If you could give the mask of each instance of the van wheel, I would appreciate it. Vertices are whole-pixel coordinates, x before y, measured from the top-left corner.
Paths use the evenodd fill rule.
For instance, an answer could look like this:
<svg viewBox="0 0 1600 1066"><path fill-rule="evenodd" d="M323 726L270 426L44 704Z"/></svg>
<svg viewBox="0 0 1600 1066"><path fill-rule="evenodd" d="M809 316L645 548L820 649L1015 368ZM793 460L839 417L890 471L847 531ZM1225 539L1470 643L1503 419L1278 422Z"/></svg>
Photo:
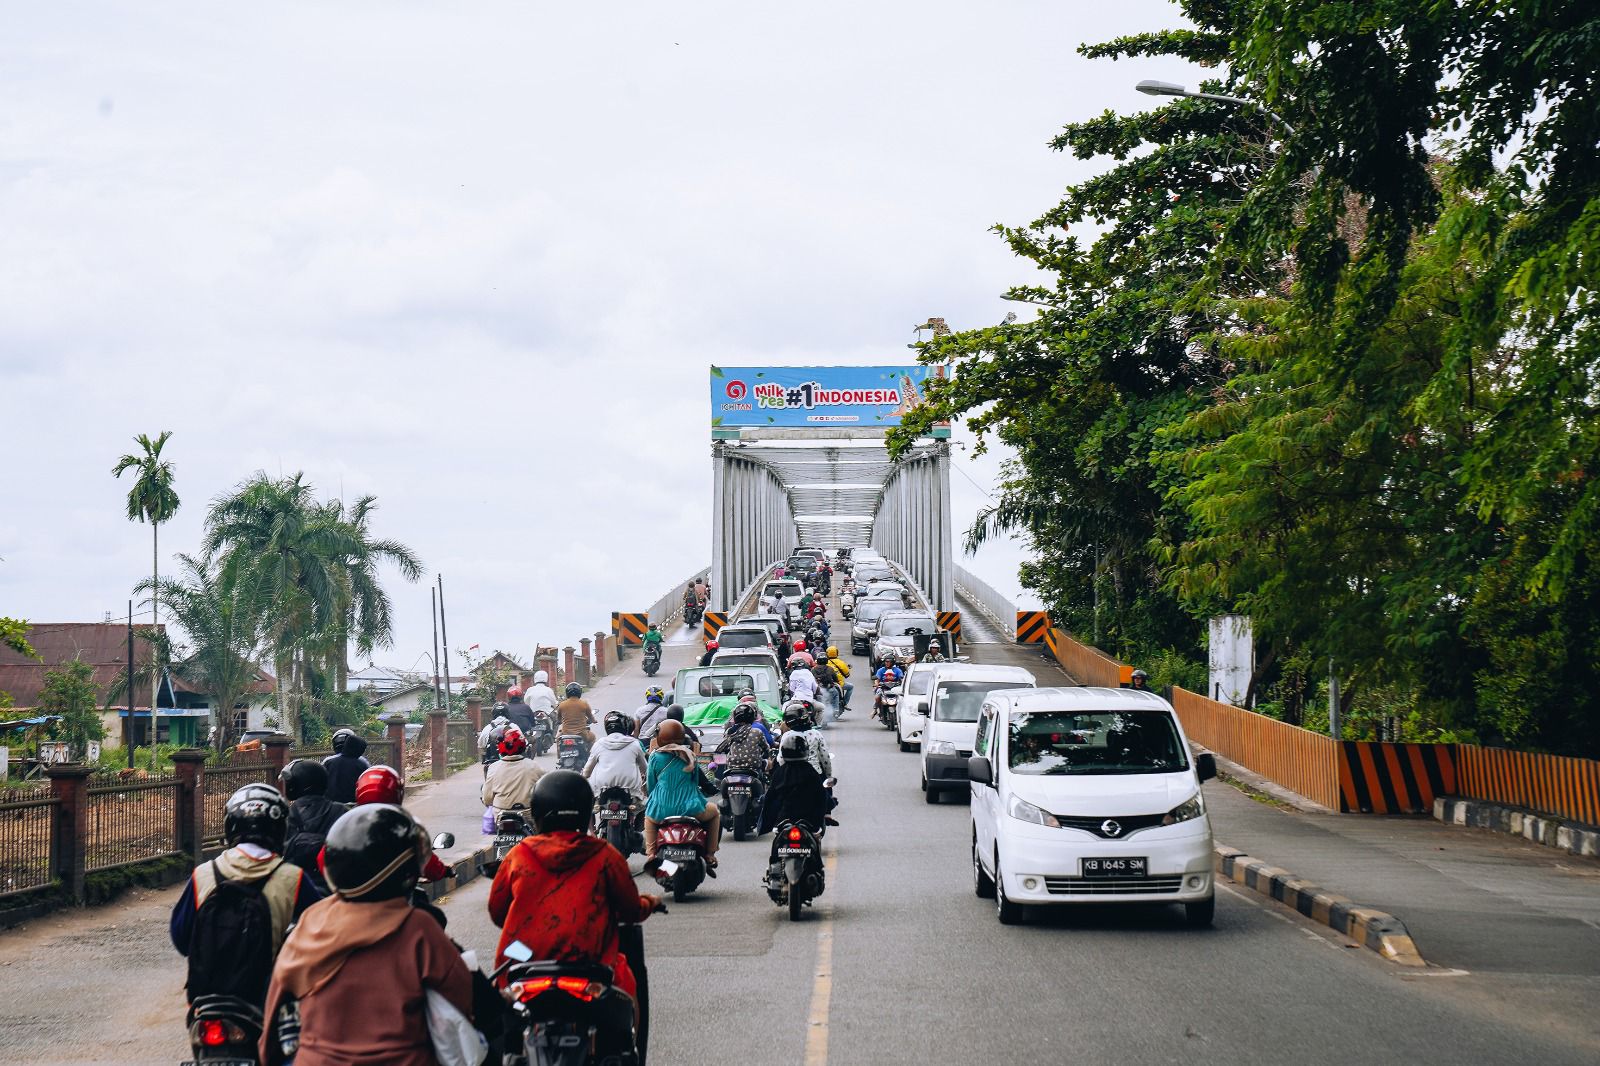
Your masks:
<svg viewBox="0 0 1600 1066"><path fill-rule="evenodd" d="M1215 909L1215 895L1201 901L1184 904L1186 923L1190 928L1209 928L1213 924Z"/></svg>
<svg viewBox="0 0 1600 1066"><path fill-rule="evenodd" d="M996 892L996 886L994 881L982 868L977 849L976 835L974 828L971 852L975 895L981 899L989 899L994 897Z"/></svg>
<svg viewBox="0 0 1600 1066"><path fill-rule="evenodd" d="M913 749L912 745L904 740L899 740L899 750L904 753L910 753Z"/></svg>
<svg viewBox="0 0 1600 1066"><path fill-rule="evenodd" d="M998 853L995 854L994 875L997 920L1003 925L1020 925L1024 920L1024 915L1020 906L1010 901L1006 895Z"/></svg>

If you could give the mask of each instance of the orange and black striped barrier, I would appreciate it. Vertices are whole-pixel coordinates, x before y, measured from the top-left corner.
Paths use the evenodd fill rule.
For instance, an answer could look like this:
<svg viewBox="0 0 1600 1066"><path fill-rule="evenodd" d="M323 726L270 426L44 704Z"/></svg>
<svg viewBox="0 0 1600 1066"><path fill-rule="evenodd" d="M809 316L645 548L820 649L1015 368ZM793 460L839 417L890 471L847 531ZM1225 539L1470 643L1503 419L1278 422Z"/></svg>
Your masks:
<svg viewBox="0 0 1600 1066"><path fill-rule="evenodd" d="M703 636L706 641L714 640L722 627L727 624L727 612L717 612L706 610L703 616Z"/></svg>
<svg viewBox="0 0 1600 1066"><path fill-rule="evenodd" d="M1434 797L1454 794L1458 791L1454 745L1437 744L1343 741L1339 744L1338 761L1340 810L1344 813L1397 814L1432 812Z"/></svg>
<svg viewBox="0 0 1600 1066"><path fill-rule="evenodd" d="M638 646L642 644L644 635L649 625L647 612L612 612L612 631L620 646Z"/></svg>
<svg viewBox="0 0 1600 1066"><path fill-rule="evenodd" d="M1032 644L1045 642L1050 625L1048 613L1044 611L1018 611L1016 615L1016 642L1020 644Z"/></svg>
<svg viewBox="0 0 1600 1066"><path fill-rule="evenodd" d="M1600 824L1600 761L1580 758L1457 744L1455 751L1459 780L1458 796L1548 813L1592 826Z"/></svg>
<svg viewBox="0 0 1600 1066"><path fill-rule="evenodd" d="M941 611L936 614L938 628L949 631L957 640L961 640L961 613L957 611Z"/></svg>

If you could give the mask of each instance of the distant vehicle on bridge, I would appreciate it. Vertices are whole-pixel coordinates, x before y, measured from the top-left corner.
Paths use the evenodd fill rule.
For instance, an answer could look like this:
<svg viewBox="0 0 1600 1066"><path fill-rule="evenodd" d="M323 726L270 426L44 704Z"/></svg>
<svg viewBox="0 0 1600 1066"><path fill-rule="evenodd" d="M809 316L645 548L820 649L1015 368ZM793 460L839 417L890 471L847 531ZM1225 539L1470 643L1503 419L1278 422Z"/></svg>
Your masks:
<svg viewBox="0 0 1600 1066"><path fill-rule="evenodd" d="M916 635L930 635L940 631L935 615L927 611L903 610L891 610L881 616L873 642L870 663L876 669L890 654L903 661L913 656ZM866 603L874 602L869 598Z"/></svg>
<svg viewBox="0 0 1600 1066"><path fill-rule="evenodd" d="M777 643L776 638L765 624L757 623L738 623L722 627L717 634L718 649L725 650L740 648L764 648L775 651Z"/></svg>
<svg viewBox="0 0 1600 1066"><path fill-rule="evenodd" d="M890 599L858 600L851 630L851 650L854 655L867 655L871 647L871 643L876 636L880 618L891 611L902 609L903 604Z"/></svg>

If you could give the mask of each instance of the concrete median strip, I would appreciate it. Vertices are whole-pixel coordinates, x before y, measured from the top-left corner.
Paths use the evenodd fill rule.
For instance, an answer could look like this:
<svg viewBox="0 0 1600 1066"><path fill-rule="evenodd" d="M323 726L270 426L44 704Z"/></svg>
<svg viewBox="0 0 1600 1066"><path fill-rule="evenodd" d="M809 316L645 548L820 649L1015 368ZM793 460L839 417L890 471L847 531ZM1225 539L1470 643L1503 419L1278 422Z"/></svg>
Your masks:
<svg viewBox="0 0 1600 1066"><path fill-rule="evenodd" d="M1215 866L1217 872L1261 895L1290 907L1302 915L1345 935L1396 964L1420 968L1426 965L1403 922L1389 913L1362 906L1231 847L1216 845Z"/></svg>

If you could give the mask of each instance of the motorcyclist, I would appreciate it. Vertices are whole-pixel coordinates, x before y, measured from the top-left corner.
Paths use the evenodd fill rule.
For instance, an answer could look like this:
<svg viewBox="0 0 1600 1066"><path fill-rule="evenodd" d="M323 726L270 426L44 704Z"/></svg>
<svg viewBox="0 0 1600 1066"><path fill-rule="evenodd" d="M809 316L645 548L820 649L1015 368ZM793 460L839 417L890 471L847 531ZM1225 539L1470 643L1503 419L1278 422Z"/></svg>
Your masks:
<svg viewBox="0 0 1600 1066"><path fill-rule="evenodd" d="M683 742L687 744L698 758L701 748L698 732L684 723L685 712L680 704L672 704L667 707L662 725L667 721L675 721L682 729L684 738ZM652 753L657 749L660 730L660 726L652 733L648 750Z"/></svg>
<svg viewBox="0 0 1600 1066"><path fill-rule="evenodd" d="M644 692L644 702L633 714L634 722L642 724L653 717L660 718L658 712L664 709L665 691L659 686L652 685Z"/></svg>
<svg viewBox="0 0 1600 1066"><path fill-rule="evenodd" d="M317 856L332 825L349 809L348 805L333 802L326 797L327 774L323 764L309 759L295 759L287 764L279 775L280 788L289 805L285 840L282 851L284 859L300 868L312 879L321 895L327 895L328 888L316 865Z"/></svg>
<svg viewBox="0 0 1600 1066"><path fill-rule="evenodd" d="M1132 689L1142 691L1149 691L1148 675L1143 669L1136 669L1131 672L1129 687Z"/></svg>
<svg viewBox="0 0 1600 1066"><path fill-rule="evenodd" d="M800 662L791 669L788 680L792 698L815 702L819 691L819 684L815 675L804 663ZM790 663L795 663L793 656Z"/></svg>
<svg viewBox="0 0 1600 1066"><path fill-rule="evenodd" d="M776 738L771 728L762 716L758 699L753 689L747 687L740 690L738 694L738 703L735 709L736 715L740 707L748 706L754 714L753 727L762 734L769 746L775 746Z"/></svg>
<svg viewBox="0 0 1600 1066"><path fill-rule="evenodd" d="M611 967L616 988L635 1001L638 993L635 977L620 949L618 924L640 922L661 908L660 896L639 894L622 854L602 841L589 836L595 792L579 773L559 770L546 775L535 790L531 810L538 833L523 839L504 857L490 889L487 913L501 931L495 958L496 967L506 962L505 949L519 940L536 959L591 963ZM629 1023L626 1006L614 1023L619 1029Z"/></svg>
<svg viewBox="0 0 1600 1066"><path fill-rule="evenodd" d="M808 668L814 667L816 660L811 650L811 645L803 638L797 638L793 644L790 656L786 660L789 665L793 666L797 658L803 660L803 664Z"/></svg>
<svg viewBox="0 0 1600 1066"><path fill-rule="evenodd" d="M608 788L619 787L627 790L637 805L645 802L644 781L647 764L644 754L634 735L636 721L625 712L614 709L606 715L603 723L606 735L600 738L593 747L582 773L597 794Z"/></svg>
<svg viewBox="0 0 1600 1066"><path fill-rule="evenodd" d="M363 756L368 742L351 728L343 727L335 731L332 741L335 754L324 759L323 763L328 775L327 797L333 802L350 803L354 801L355 780L371 765Z"/></svg>
<svg viewBox="0 0 1600 1066"><path fill-rule="evenodd" d="M641 639L643 653L647 656L653 654L658 660L661 654L661 648L664 637L656 623L650 623L647 630Z"/></svg>
<svg viewBox="0 0 1600 1066"><path fill-rule="evenodd" d="M534 683L525 694L525 700L535 715L554 713L558 704L558 699L554 691L550 686L548 672L540 669L534 675Z"/></svg>
<svg viewBox="0 0 1600 1066"><path fill-rule="evenodd" d="M524 701L523 689L514 685L508 690L504 716L526 736L532 736L539 730L533 709Z"/></svg>
<svg viewBox="0 0 1600 1066"><path fill-rule="evenodd" d="M646 787L649 797L645 814L646 871L651 872L660 865L657 849L657 830L660 822L671 817L694 817L706 825L708 833L706 852L707 873L714 878L719 839L720 809L715 803L707 803L700 787L703 776L696 763L697 752L687 746L683 723L670 719L658 729L655 749L648 763Z"/></svg>
<svg viewBox="0 0 1600 1066"><path fill-rule="evenodd" d="M773 772L762 808L758 829L764 833L785 821L802 822L817 833L823 832L828 819L830 804L823 777L812 762L807 735L798 731L785 734L780 744L778 765ZM773 859L780 842L774 839Z"/></svg>
<svg viewBox="0 0 1600 1066"><path fill-rule="evenodd" d="M806 757L824 779L832 777L831 753L820 730L815 725L806 706L792 701L785 705L783 713L784 735L799 733L805 737L808 746Z"/></svg>
<svg viewBox="0 0 1600 1066"><path fill-rule="evenodd" d="M718 641L714 639L706 641L705 650L698 663L699 666L704 667L711 665L711 662L719 647Z"/></svg>
<svg viewBox="0 0 1600 1066"><path fill-rule="evenodd" d="M591 706L582 697L582 687L574 681L565 686L565 699L558 704L556 710L559 717L559 732L564 735L582 735L585 739L586 745L593 745L594 735L591 726L596 720Z"/></svg>
<svg viewBox="0 0 1600 1066"><path fill-rule="evenodd" d="M904 673L899 664L898 659L891 653L884 660L874 675L875 684L879 689L899 685L903 679Z"/></svg>
<svg viewBox="0 0 1600 1066"><path fill-rule="evenodd" d="M498 713L480 733L478 737L484 776L488 777L489 767L499 760L499 742L510 722L504 715ZM497 710L503 710L504 704L496 704Z"/></svg>
<svg viewBox="0 0 1600 1066"><path fill-rule="evenodd" d="M272 1024L262 1034L259 1051L264 1066L279 1066L291 1057L296 1066L336 1066L356 1062L381 1062L395 1066L434 1066L437 1061L430 1035L426 996L435 991L470 1020L473 1015L472 977L462 955L437 922L410 902L429 848L427 834L402 808L377 803L352 810L332 828L326 848L326 873L336 895L307 910L287 939L274 971L264 1017L274 1019L281 1004L297 1003L299 1023L298 1048L287 1053Z"/></svg>
<svg viewBox="0 0 1600 1066"><path fill-rule="evenodd" d="M754 704L741 702L734 708L729 728L714 752L727 755L726 762L718 772L719 778L730 771L752 772L765 777L768 762L771 757L771 750L767 737L755 726L760 716Z"/></svg>
<svg viewBox="0 0 1600 1066"><path fill-rule="evenodd" d="M213 860L196 867L172 911L169 924L169 938L180 954L191 958L191 982L185 986L190 999L214 990L193 987L196 964L204 965L209 955L222 946L195 942L195 921L197 912L223 880L257 886L268 906L271 917L271 953L276 957L289 927L312 905L323 897L312 880L300 867L282 857L290 809L279 791L271 785L255 783L238 788L227 800L224 811L224 840L227 848ZM259 1006L267 997L270 960L262 960L260 985L253 987L233 986L232 993Z"/></svg>
<svg viewBox="0 0 1600 1066"><path fill-rule="evenodd" d="M529 746L526 737L514 725L507 728L499 744L500 759L492 767L481 788L481 798L484 804L493 807L497 814L519 805L528 806L535 787L543 772L526 754Z"/></svg>
<svg viewBox="0 0 1600 1066"><path fill-rule="evenodd" d="M840 711L847 709L854 687L848 679L851 672L851 667L846 661L842 659L836 646L827 646L826 651L827 661L838 677L841 692Z"/></svg>

